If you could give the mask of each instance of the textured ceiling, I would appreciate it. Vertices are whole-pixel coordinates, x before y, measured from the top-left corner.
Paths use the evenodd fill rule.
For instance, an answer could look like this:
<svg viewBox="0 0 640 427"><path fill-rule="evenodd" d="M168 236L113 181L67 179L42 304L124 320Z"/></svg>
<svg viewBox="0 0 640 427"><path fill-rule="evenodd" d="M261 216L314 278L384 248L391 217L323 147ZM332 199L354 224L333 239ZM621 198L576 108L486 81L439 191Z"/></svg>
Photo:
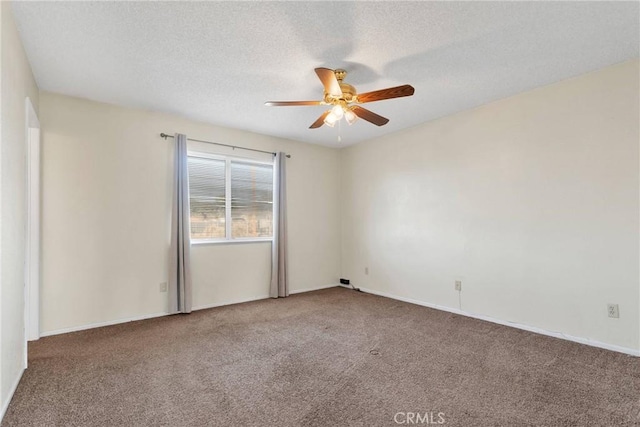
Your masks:
<svg viewBox="0 0 640 427"><path fill-rule="evenodd" d="M39 87L44 90L115 104L164 111L223 126L331 146L347 145L419 124L426 121L639 56L639 4L635 2L530 2L477 3L436 2L423 3L373 2L14 2L12 8ZM314 72L314 67L345 68L349 73L345 81L364 92L407 83L416 87L415 96L367 104L367 108L391 119L388 125L380 128L361 120L350 126L311 130L307 128L327 107L264 107L266 100L320 100L323 89ZM343 142L336 141L340 131Z"/></svg>

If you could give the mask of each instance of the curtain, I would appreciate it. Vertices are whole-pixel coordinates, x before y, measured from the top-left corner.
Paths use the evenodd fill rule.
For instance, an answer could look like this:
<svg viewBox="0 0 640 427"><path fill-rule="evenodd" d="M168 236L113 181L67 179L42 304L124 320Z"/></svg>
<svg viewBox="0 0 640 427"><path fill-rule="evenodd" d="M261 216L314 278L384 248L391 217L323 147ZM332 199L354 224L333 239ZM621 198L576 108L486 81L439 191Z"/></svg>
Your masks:
<svg viewBox="0 0 640 427"><path fill-rule="evenodd" d="M179 313L190 313L192 304L191 268L190 263L190 223L189 190L187 160L187 139L185 134L175 134L174 184L171 227L171 243L169 260L170 264L169 281L169 310L170 314Z"/></svg>
<svg viewBox="0 0 640 427"><path fill-rule="evenodd" d="M281 297L287 297L289 294L289 290L287 278L287 266L288 262L287 255L286 187L286 170L285 163L286 157L285 153L279 152L275 156L274 205L274 233L272 245L272 273L270 289L270 297L274 298Z"/></svg>

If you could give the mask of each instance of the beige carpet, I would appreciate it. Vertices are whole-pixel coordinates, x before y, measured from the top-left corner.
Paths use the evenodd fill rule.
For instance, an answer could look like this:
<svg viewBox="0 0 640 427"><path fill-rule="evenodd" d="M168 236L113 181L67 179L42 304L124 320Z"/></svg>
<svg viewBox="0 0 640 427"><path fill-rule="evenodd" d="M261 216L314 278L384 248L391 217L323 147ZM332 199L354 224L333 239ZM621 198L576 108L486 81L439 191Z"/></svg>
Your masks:
<svg viewBox="0 0 640 427"><path fill-rule="evenodd" d="M602 426L640 425L640 359L341 288L334 288L280 299L254 302L44 338L29 346L29 364L1 426L391 426L426 420L453 426Z"/></svg>

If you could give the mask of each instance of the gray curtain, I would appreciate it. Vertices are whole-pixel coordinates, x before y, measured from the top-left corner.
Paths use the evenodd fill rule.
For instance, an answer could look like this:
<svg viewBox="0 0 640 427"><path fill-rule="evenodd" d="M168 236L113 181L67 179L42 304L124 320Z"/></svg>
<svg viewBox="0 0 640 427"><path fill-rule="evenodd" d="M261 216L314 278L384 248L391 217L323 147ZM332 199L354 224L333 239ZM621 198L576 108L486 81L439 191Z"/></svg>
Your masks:
<svg viewBox="0 0 640 427"><path fill-rule="evenodd" d="M270 297L274 298L281 297L287 297L289 294L289 290L287 278L287 267L288 263L287 252L287 223L286 200L286 168L285 163L286 157L285 153L280 152L276 154L275 162L274 209L274 234L272 246L272 273L270 289Z"/></svg>
<svg viewBox="0 0 640 427"><path fill-rule="evenodd" d="M192 304L191 268L190 263L190 222L189 191L187 161L187 137L182 134L175 134L174 184L171 229L171 243L169 260L170 264L169 281L169 313L190 313Z"/></svg>

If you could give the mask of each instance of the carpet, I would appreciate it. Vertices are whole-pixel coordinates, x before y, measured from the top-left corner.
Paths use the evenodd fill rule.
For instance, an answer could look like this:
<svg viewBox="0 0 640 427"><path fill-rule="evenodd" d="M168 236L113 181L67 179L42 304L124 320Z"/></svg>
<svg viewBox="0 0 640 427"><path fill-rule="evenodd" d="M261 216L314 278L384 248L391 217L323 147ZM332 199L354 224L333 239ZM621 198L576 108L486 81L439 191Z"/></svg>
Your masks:
<svg viewBox="0 0 640 427"><path fill-rule="evenodd" d="M384 426L437 424L455 426L640 426L640 359L432 309L341 288L332 288L274 300L263 300L43 338L29 345L29 363L1 426Z"/></svg>

